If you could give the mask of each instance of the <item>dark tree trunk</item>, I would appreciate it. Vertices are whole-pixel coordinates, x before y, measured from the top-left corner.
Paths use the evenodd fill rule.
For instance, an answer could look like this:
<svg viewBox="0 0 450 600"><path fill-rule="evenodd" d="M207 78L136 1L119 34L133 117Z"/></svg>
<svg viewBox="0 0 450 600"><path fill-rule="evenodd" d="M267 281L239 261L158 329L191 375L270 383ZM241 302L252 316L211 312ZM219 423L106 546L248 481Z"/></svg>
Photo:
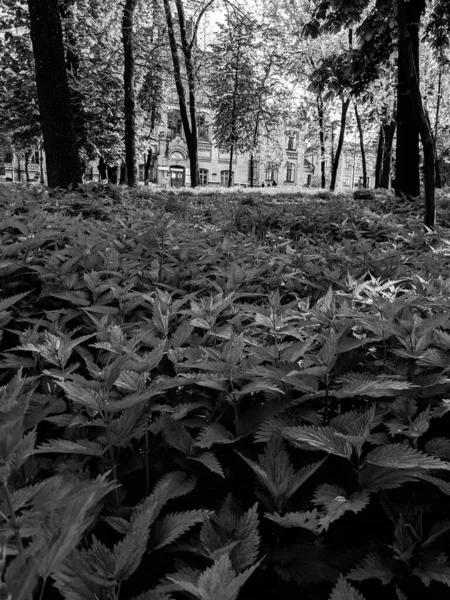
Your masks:
<svg viewBox="0 0 450 600"><path fill-rule="evenodd" d="M332 172L330 188L331 192L335 190L339 165L340 159L341 154L344 142L345 135L346 119L349 106L350 102L350 98L346 100L342 100L341 119L340 133L332 168Z"/></svg>
<svg viewBox="0 0 450 600"><path fill-rule="evenodd" d="M384 154L384 129L382 125L380 127L379 134L377 150L376 164L375 171L375 188L381 188L381 181L383 164Z"/></svg>
<svg viewBox="0 0 450 600"><path fill-rule="evenodd" d="M424 223L429 227L433 227L436 219L435 192L435 155L432 132L423 106L417 69L417 63L415 61L413 41L408 25L407 15L405 5L405 0L397 0L397 16L399 28L399 38L401 51L404 64L404 69L408 84L409 91L415 116L419 130L423 149L424 159L425 207L425 214ZM421 4L419 0L416 3Z"/></svg>
<svg viewBox="0 0 450 600"><path fill-rule="evenodd" d="M321 168L321 187L324 188L326 187L326 179L325 168L326 164L325 145L324 120L324 111L323 100L320 92L317 96L317 105L319 125L319 134L320 148L321 162L320 160Z"/></svg>
<svg viewBox="0 0 450 600"><path fill-rule="evenodd" d="M44 186L45 184L44 163L44 155L42 147L40 147L39 152L40 173L40 181Z"/></svg>
<svg viewBox="0 0 450 600"><path fill-rule="evenodd" d="M104 160L103 156L101 156L98 163L98 169L100 177L101 180L105 180L107 177L107 166Z"/></svg>
<svg viewBox="0 0 450 600"><path fill-rule="evenodd" d="M397 134L396 157L395 192L397 196L403 194L413 197L420 196L420 164L419 141L419 130L410 93L408 75L405 64L404 50L400 42L399 46L398 69L397 110ZM422 14L425 8L425 0L411 0L404 7L404 11L406 23L406 29L410 37L411 48L416 72L419 73L419 26Z"/></svg>
<svg viewBox="0 0 450 600"><path fill-rule="evenodd" d="M250 156L250 187L253 188L254 186L253 182L254 178L254 159L253 152Z"/></svg>
<svg viewBox="0 0 450 600"><path fill-rule="evenodd" d="M119 185L127 184L128 181L127 166L125 162L122 162L120 168Z"/></svg>
<svg viewBox="0 0 450 600"><path fill-rule="evenodd" d="M24 155L24 167L25 171L26 181L28 183L30 182L29 167L29 154L27 151Z"/></svg>
<svg viewBox="0 0 450 600"><path fill-rule="evenodd" d="M61 24L57 0L28 0L30 20L30 31L34 55L39 108L45 148L48 183L49 187L58 187L67 188L72 185L77 185L81 180L81 166L77 148L66 68Z"/></svg>
<svg viewBox="0 0 450 600"><path fill-rule="evenodd" d="M169 42L173 64L175 81L179 103L180 113L187 145L190 164L191 186L195 188L198 184L198 142L195 103L195 87L193 67L186 55L191 58L185 24L183 7L180 0L176 2L182 41L183 52L187 71L189 86L189 98L190 104L191 124L189 121L188 111L182 73L177 41L175 34L173 18L169 0L163 0L167 26L168 30ZM194 86L191 90L192 83ZM195 118L192 118L193 113Z"/></svg>
<svg viewBox="0 0 450 600"><path fill-rule="evenodd" d="M233 161L234 147L234 143L232 143L230 151L229 171L228 183L228 187L231 187L232 183L232 173Z"/></svg>
<svg viewBox="0 0 450 600"><path fill-rule="evenodd" d="M149 150L147 154L146 161L144 167L144 181L145 185L148 185L149 181L149 174L151 165L152 157L152 150L150 147Z"/></svg>
<svg viewBox="0 0 450 600"><path fill-rule="evenodd" d="M356 102L355 101L354 106L355 115L359 136L361 157L362 161L363 177L363 187L366 188L367 186L367 169L365 149L364 142L363 130L361 121L359 113Z"/></svg>
<svg viewBox="0 0 450 600"><path fill-rule="evenodd" d="M384 140L383 161L381 174L380 187L384 189L389 189L390 185L391 176L392 154L393 143L396 126L395 110L394 114L390 122L384 125L383 124Z"/></svg>
<svg viewBox="0 0 450 600"><path fill-rule="evenodd" d="M108 166L107 168L108 182L113 184L117 184L117 166Z"/></svg>
<svg viewBox="0 0 450 600"><path fill-rule="evenodd" d="M442 181L440 165L438 157L437 143L439 130L438 129L439 123L441 102L442 92L442 84L443 66L441 61L439 67L438 83L437 92L437 100L435 120L434 141L435 145L436 159L435 163L436 181L436 188L442 188ZM442 59L442 53L441 56Z"/></svg>
<svg viewBox="0 0 450 600"><path fill-rule="evenodd" d="M127 182L129 186L135 186L137 181L136 150L136 105L134 83L135 62L134 55L133 25L134 15L137 4L137 0L126 0L123 11L122 26L122 35L124 51L124 103L125 125L125 155Z"/></svg>

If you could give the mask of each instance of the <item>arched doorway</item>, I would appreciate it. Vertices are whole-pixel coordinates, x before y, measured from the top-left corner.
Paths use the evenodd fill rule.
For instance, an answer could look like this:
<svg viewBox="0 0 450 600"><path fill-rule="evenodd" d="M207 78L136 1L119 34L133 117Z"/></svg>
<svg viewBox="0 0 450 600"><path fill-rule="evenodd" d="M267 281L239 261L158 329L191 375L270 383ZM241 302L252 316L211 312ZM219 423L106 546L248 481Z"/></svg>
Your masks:
<svg viewBox="0 0 450 600"><path fill-rule="evenodd" d="M175 166L170 166L170 175L171 187L185 187L185 167L177 165Z"/></svg>

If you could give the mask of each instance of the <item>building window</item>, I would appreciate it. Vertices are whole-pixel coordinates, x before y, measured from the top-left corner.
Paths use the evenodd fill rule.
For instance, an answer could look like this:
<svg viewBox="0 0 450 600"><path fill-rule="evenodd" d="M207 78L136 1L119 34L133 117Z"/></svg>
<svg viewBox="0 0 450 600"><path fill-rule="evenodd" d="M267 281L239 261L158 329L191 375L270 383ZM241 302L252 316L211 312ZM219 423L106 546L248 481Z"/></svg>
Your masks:
<svg viewBox="0 0 450 600"><path fill-rule="evenodd" d="M92 165L88 164L87 164L85 168L84 176L84 180L87 181L92 181L93 179L93 169Z"/></svg>
<svg viewBox="0 0 450 600"><path fill-rule="evenodd" d="M209 128L208 115L205 113L200 113L198 116L197 124L198 130L198 138L202 140L209 140Z"/></svg>
<svg viewBox="0 0 450 600"><path fill-rule="evenodd" d="M292 133L287 135L287 150L292 151L296 151L298 146L298 133Z"/></svg>
<svg viewBox="0 0 450 600"><path fill-rule="evenodd" d="M229 185L229 170L224 170L220 172L220 176L221 186L226 187ZM231 175L231 184L233 184L233 178L234 172L232 172Z"/></svg>
<svg viewBox="0 0 450 600"><path fill-rule="evenodd" d="M291 162L287 162L286 165L285 181L290 183L294 183L295 179L295 164Z"/></svg>
<svg viewBox="0 0 450 600"><path fill-rule="evenodd" d="M6 153L5 151L5 163L12 163L13 161L13 153L11 151L7 151Z"/></svg>
<svg viewBox="0 0 450 600"><path fill-rule="evenodd" d="M345 168L347 169L351 169L352 165L352 161L351 157L352 156L346 155L345 160Z"/></svg>
<svg viewBox="0 0 450 600"><path fill-rule="evenodd" d="M31 164L38 165L39 165L40 161L39 160L39 151L32 151L30 157L29 161Z"/></svg>
<svg viewBox="0 0 450 600"><path fill-rule="evenodd" d="M181 115L179 110L171 110L168 114L168 138L172 139L176 136L183 137L183 127L182 122Z"/></svg>
<svg viewBox="0 0 450 600"><path fill-rule="evenodd" d="M177 103L178 101L178 94L176 89L172 89L169 94L169 101L172 103Z"/></svg>
<svg viewBox="0 0 450 600"><path fill-rule="evenodd" d="M366 181L367 187L370 187L371 185L371 178L369 177L367 177Z"/></svg>
<svg viewBox="0 0 450 600"><path fill-rule="evenodd" d="M312 174L306 173L304 175L304 185L308 187L310 187L312 183Z"/></svg>
<svg viewBox="0 0 450 600"><path fill-rule="evenodd" d="M373 161L371 160L370 159L367 163L367 169L368 171L372 171L373 167Z"/></svg>
<svg viewBox="0 0 450 600"><path fill-rule="evenodd" d="M145 165L143 164L139 164L139 181L144 182L145 172Z"/></svg>
<svg viewBox="0 0 450 600"><path fill-rule="evenodd" d="M350 187L350 176L346 175L344 178L344 186L349 187Z"/></svg>
<svg viewBox="0 0 450 600"><path fill-rule="evenodd" d="M278 168L274 162L267 162L266 164L265 179L266 182L274 182L272 181L278 182Z"/></svg>
<svg viewBox="0 0 450 600"><path fill-rule="evenodd" d="M253 183L259 181L259 161L255 160L253 160ZM251 183L251 178L252 162L250 159L248 162L248 182Z"/></svg>
<svg viewBox="0 0 450 600"><path fill-rule="evenodd" d="M360 170L362 167L361 159L359 158L357 158L355 162L355 168L356 170Z"/></svg>
<svg viewBox="0 0 450 600"><path fill-rule="evenodd" d="M207 169L205 169L201 168L200 170L199 168L199 181L200 185L204 185L204 186L208 185L208 175L209 173Z"/></svg>

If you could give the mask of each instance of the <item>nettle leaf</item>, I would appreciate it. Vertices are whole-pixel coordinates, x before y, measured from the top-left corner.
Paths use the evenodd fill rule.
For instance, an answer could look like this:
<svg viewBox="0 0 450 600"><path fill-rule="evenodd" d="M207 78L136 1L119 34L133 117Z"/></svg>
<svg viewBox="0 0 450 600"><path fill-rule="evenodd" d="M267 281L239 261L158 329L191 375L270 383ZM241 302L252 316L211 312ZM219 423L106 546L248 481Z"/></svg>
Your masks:
<svg viewBox="0 0 450 600"><path fill-rule="evenodd" d="M442 459L446 459L450 460L450 440L446 438L434 438L426 442L425 446L425 450L428 454L435 455Z"/></svg>
<svg viewBox="0 0 450 600"><path fill-rule="evenodd" d="M33 454L37 436L36 427L33 430L24 435L20 441L16 445L8 461L9 467L13 470L17 470L21 468L29 456Z"/></svg>
<svg viewBox="0 0 450 600"><path fill-rule="evenodd" d="M345 512L350 511L355 513L359 512L369 504L370 500L370 493L366 490L355 492L348 497L344 489L334 485L323 484L317 488L314 497L314 503L323 507L326 512L320 517L319 522L320 523L319 532L328 529L330 523L340 518Z"/></svg>
<svg viewBox="0 0 450 600"><path fill-rule="evenodd" d="M445 462L436 457L428 455L405 444L391 444L383 446L377 448L368 453L366 457L366 462L375 465L399 469L411 469L415 468L430 469L437 469L450 470L450 463Z"/></svg>
<svg viewBox="0 0 450 600"><path fill-rule="evenodd" d="M443 493L448 496L450 496L450 483L441 479L432 476L426 473L421 472L417 472L416 475L417 478L432 484L436 486Z"/></svg>
<svg viewBox="0 0 450 600"><path fill-rule="evenodd" d="M55 439L40 445L40 446L33 451L33 454L60 453L71 454L81 454L95 456L102 456L105 450L101 445L101 444L87 440L83 440L73 441L61 439Z"/></svg>
<svg viewBox="0 0 450 600"><path fill-rule="evenodd" d="M174 600L173 596L169 594L155 590L150 590L148 591L143 593L138 596L134 596L132 600Z"/></svg>
<svg viewBox="0 0 450 600"><path fill-rule="evenodd" d="M333 589L333 590L328 600L365 600L363 595L358 592L342 575Z"/></svg>
<svg viewBox="0 0 450 600"><path fill-rule="evenodd" d="M427 588L434 581L450 586L450 563L446 554L442 553L437 556L433 555L426 555L421 557L420 566L414 568L413 574L420 578Z"/></svg>
<svg viewBox="0 0 450 600"><path fill-rule="evenodd" d="M400 488L405 483L417 480L417 473L414 471L404 471L394 468L380 467L373 465L367 464L363 466L358 475L358 482L360 487L370 492L378 492L383 490Z"/></svg>
<svg viewBox="0 0 450 600"><path fill-rule="evenodd" d="M211 471L221 476L221 477L225 477L223 469L220 463L217 458L213 453L209 452L205 452L195 457L190 457L189 460L195 461L199 462L205 466Z"/></svg>
<svg viewBox="0 0 450 600"><path fill-rule="evenodd" d="M450 520L440 521L435 523L429 530L427 539L422 543L422 548L426 548L430 546L442 535L450 530Z"/></svg>
<svg viewBox="0 0 450 600"><path fill-rule="evenodd" d="M249 567L256 561L260 542L260 538L258 528L259 524L258 513L258 505L257 503L247 511L238 519L233 535L234 540L240 543L231 551L231 557L233 566L236 571L240 572Z"/></svg>
<svg viewBox="0 0 450 600"><path fill-rule="evenodd" d="M264 491L265 495L261 499L269 509L275 508L278 512L282 512L286 503L289 499L318 468L322 465L324 461L309 465L303 468L299 472L295 470L291 462L280 434L276 434L266 446L264 451L258 458L258 463L255 463L238 452L242 459L251 467Z"/></svg>
<svg viewBox="0 0 450 600"><path fill-rule="evenodd" d="M319 518L320 516L316 508L312 511L302 512L293 512L287 513L283 516L275 513L265 513L265 517L279 525L286 528L303 528L317 533L320 525Z"/></svg>
<svg viewBox="0 0 450 600"><path fill-rule="evenodd" d="M339 379L347 384L342 387L331 391L332 395L338 398L346 398L360 396L378 397L391 396L398 394L398 392L418 387L410 382L391 378L384 376L380 376L376 378L371 378L361 374L353 374L349 376L342 377Z"/></svg>
<svg viewBox="0 0 450 600"><path fill-rule="evenodd" d="M232 434L221 425L214 423L203 428L195 441L195 446L209 449L212 445L217 444L230 444L234 442L234 438Z"/></svg>
<svg viewBox="0 0 450 600"><path fill-rule="evenodd" d="M317 449L322 450L328 453L350 459L353 452L352 446L349 442L339 435L330 427L301 426L295 427L287 427L282 432L284 437L295 444L303 443Z"/></svg>
<svg viewBox="0 0 450 600"><path fill-rule="evenodd" d="M347 579L357 581L361 581L369 579L379 579L383 585L389 584L395 576L393 569L382 558L378 553L371 553L364 558L360 565L350 571L346 576Z"/></svg>
<svg viewBox="0 0 450 600"><path fill-rule="evenodd" d="M156 550L168 545L177 539L192 527L208 518L210 511L204 510L194 510L180 513L170 513L157 523L152 532L152 550Z"/></svg>

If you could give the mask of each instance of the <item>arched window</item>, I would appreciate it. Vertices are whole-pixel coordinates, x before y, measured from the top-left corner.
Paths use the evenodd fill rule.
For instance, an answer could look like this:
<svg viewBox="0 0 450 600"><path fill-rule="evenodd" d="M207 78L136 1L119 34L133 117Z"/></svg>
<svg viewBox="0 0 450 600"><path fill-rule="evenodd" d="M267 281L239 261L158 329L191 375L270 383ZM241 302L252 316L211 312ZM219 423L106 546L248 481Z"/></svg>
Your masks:
<svg viewBox="0 0 450 600"><path fill-rule="evenodd" d="M222 170L220 174L221 182L221 186L226 187L228 186L229 182L229 170ZM232 170L231 175L231 184L233 184L233 179L234 173Z"/></svg>
<svg viewBox="0 0 450 600"><path fill-rule="evenodd" d="M274 181L278 183L278 168L275 162L267 162L266 165L265 178L266 182L272 182Z"/></svg>
<svg viewBox="0 0 450 600"><path fill-rule="evenodd" d="M289 162L286 163L285 177L285 181L289 183L294 183L295 181L295 163Z"/></svg>
<svg viewBox="0 0 450 600"><path fill-rule="evenodd" d="M200 185L208 185L208 177L209 173L207 169L202 168L200 169L199 170L199 181Z"/></svg>

